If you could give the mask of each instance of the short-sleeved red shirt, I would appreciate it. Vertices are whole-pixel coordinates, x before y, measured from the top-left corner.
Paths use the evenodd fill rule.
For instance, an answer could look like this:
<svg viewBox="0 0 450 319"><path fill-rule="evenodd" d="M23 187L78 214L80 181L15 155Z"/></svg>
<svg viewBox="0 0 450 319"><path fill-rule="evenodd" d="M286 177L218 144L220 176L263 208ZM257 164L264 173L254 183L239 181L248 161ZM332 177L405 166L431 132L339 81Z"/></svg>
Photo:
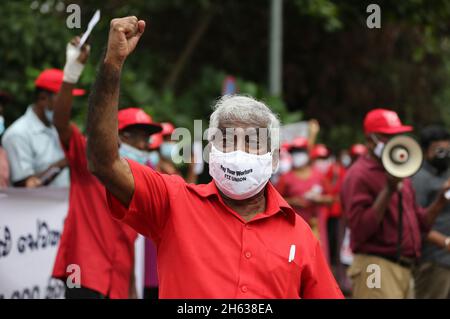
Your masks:
<svg viewBox="0 0 450 319"><path fill-rule="evenodd" d="M133 196L128 208L124 207L112 194L107 195L112 214L131 226L140 233L153 239L157 247L157 254L160 298L343 298L342 294L329 268L318 243L309 227L282 198L270 183L266 187L266 210L256 215L251 221L247 222L224 203L214 182L204 185L187 184L178 176L160 174L149 168L132 161L128 161L134 178L135 188ZM295 254L291 254L292 245L295 245ZM294 260L289 262L290 254Z"/></svg>
<svg viewBox="0 0 450 319"><path fill-rule="evenodd" d="M91 289L113 298L128 298L130 275L133 270L134 250L134 243L137 233L128 226L112 218L110 214L103 185L88 171L86 155L86 140L77 127L73 125L68 149L64 150L69 164L71 175L69 210L64 224L64 228L53 270L53 276L65 280L70 273L66 273L68 265L75 264L80 266L81 278L81 286Z"/></svg>

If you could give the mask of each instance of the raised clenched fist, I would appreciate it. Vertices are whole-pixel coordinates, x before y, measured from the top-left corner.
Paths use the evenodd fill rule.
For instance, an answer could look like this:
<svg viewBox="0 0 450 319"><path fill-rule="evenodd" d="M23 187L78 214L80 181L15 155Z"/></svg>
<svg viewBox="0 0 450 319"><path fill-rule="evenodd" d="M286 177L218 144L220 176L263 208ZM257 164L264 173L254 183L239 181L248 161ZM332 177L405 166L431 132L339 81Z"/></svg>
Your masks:
<svg viewBox="0 0 450 319"><path fill-rule="evenodd" d="M113 64L117 66L121 66L127 57L135 48L145 29L145 21L141 20L134 16L129 16L131 17L117 18L112 20L110 24L110 29L105 62Z"/></svg>

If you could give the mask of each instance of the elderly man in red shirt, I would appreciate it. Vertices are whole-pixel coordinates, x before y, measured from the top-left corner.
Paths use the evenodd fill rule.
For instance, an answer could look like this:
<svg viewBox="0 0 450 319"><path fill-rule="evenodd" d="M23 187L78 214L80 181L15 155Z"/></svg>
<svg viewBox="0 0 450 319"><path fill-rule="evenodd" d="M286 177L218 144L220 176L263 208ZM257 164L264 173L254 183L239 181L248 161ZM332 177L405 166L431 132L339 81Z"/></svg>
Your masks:
<svg viewBox="0 0 450 319"><path fill-rule="evenodd" d="M159 297L164 298L343 298L323 256L318 242L307 225L284 200L268 181L277 165L276 149L268 149L261 136L241 133L255 127L274 132L279 124L274 114L263 104L247 97L225 97L219 101L210 120L211 133L210 172L214 181L206 185L187 184L178 176L161 174L134 161L121 159L117 150L117 110L120 76L125 59L134 49L145 28L145 22L133 16L112 20L106 54L101 66L90 102L88 120L88 157L90 169L107 188L107 196L112 214L155 242L157 249L159 285ZM220 138L224 129L227 135L232 134L231 138Z"/></svg>
<svg viewBox="0 0 450 319"><path fill-rule="evenodd" d="M355 255L353 263L349 269L348 273L352 281L353 289L353 297L358 298L406 298L411 296L411 289L410 284L412 277L411 270L420 254L422 236L429 230L435 219L446 203L444 192L450 185L443 185L441 192L433 203L426 209L417 206L415 193L410 178L401 180L390 175L384 170L380 159L384 145L392 136L412 131L413 127L403 125L395 112L384 109L374 109L367 114L364 121L364 131L369 152L361 157L351 166L344 181L341 193L342 204L351 230L351 247ZM399 205L402 205L403 214L402 223L399 223ZM399 192L401 192L402 203L399 203ZM401 232L402 237L400 243L397 239ZM400 233L399 225L403 225Z"/></svg>

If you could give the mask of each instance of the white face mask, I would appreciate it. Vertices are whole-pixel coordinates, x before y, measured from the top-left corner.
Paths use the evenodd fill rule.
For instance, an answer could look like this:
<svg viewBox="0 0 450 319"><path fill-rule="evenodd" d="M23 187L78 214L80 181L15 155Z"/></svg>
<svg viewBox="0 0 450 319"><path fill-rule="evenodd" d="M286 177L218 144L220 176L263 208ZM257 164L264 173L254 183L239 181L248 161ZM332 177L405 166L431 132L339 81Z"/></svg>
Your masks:
<svg viewBox="0 0 450 319"><path fill-rule="evenodd" d="M315 161L315 168L317 168L320 172L324 173L328 170L330 165L330 161L326 159L319 159Z"/></svg>
<svg viewBox="0 0 450 319"><path fill-rule="evenodd" d="M374 152L375 156L378 156L376 157L381 158L385 145L385 143L378 140L375 135L372 135L372 138L376 145L373 152Z"/></svg>
<svg viewBox="0 0 450 319"><path fill-rule="evenodd" d="M297 152L292 154L292 163L294 168L297 168L305 166L309 161L309 157L307 153L305 152Z"/></svg>
<svg viewBox="0 0 450 319"><path fill-rule="evenodd" d="M226 153L220 151L212 145L209 161L209 172L219 190L228 197L237 200L241 200L249 198L259 193L265 186L269 180L273 172L272 163L272 153L267 153L263 155L250 154L240 150Z"/></svg>
<svg viewBox="0 0 450 319"><path fill-rule="evenodd" d="M44 113L45 111L45 116L47 119L49 123L53 123L54 113L54 111L47 108L45 108Z"/></svg>
<svg viewBox="0 0 450 319"><path fill-rule="evenodd" d="M162 157L168 160L172 160L172 154L177 154L178 152L177 148L177 144L169 142L163 142L160 147L160 152Z"/></svg>
<svg viewBox="0 0 450 319"><path fill-rule="evenodd" d="M341 162L344 167L349 167L351 163L351 161L352 161L350 156L348 155L343 155L341 159Z"/></svg>
<svg viewBox="0 0 450 319"><path fill-rule="evenodd" d="M281 159L279 163L279 167L278 172L279 174L283 174L290 171L292 167L292 161L288 159Z"/></svg>

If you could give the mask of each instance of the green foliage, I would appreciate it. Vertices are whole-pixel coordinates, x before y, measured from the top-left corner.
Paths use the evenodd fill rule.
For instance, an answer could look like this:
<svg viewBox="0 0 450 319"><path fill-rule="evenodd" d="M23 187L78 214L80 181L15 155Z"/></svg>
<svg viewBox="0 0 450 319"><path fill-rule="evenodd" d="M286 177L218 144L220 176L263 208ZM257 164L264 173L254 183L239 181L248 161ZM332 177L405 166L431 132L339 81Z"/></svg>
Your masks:
<svg viewBox="0 0 450 319"><path fill-rule="evenodd" d="M325 30L329 32L333 32L338 30L343 27L342 22L339 16L339 8L333 1L329 0L295 0L295 3L298 7L299 13L303 15L311 16L315 18L320 19L322 23Z"/></svg>
<svg viewBox="0 0 450 319"><path fill-rule="evenodd" d="M0 5L0 43L1 47L0 54L0 69L2 73L0 77L0 89L9 92L14 98L13 108L7 108L7 119L17 118L31 101L35 78L42 69L54 66L59 66L63 63L65 42L60 40L69 38L69 30L64 27L65 19L65 14L53 10L47 13L42 13L37 9L32 9L29 1L3 1Z"/></svg>
<svg viewBox="0 0 450 319"><path fill-rule="evenodd" d="M70 38L82 32L66 28L67 13L56 8L76 2L82 9L82 31L96 8L102 9L102 19L91 36L92 54L78 86L88 90L94 81L98 64L101 60L108 33L111 18L133 14L148 21L148 27L136 50L126 63L122 77L120 107L141 106L152 115L156 121L171 121L177 125L192 129L194 119L201 119L206 127L213 102L220 96L224 78L228 75L236 76L240 93L251 95L267 102L285 124L317 117L322 129L318 139L336 148L346 147L356 141L361 141L361 122L365 113L373 107L385 107L397 110L405 122L420 127L429 123L440 122L450 126L450 29L450 1L444 0L377 1L381 8L383 27L379 30L369 30L366 26L366 7L371 1L347 0L284 0L284 88L282 97L270 96L267 89L268 28L270 1L252 0L241 1L199 0L108 1L34 0L3 1L0 5L0 70L0 90L9 92L15 100L6 110L7 125L23 113L28 104L32 103L34 80L42 69L52 67L62 68L65 57L65 45ZM197 23L211 10L213 17L178 77L174 89L167 89L165 83L197 31ZM88 96L75 98L73 114L74 121L83 128L87 109Z"/></svg>
<svg viewBox="0 0 450 319"><path fill-rule="evenodd" d="M12 106L7 109L8 124L22 114L28 104L32 103L32 95L34 88L34 80L43 69L53 67L62 68L65 56L65 45L70 38L78 34L80 30L69 30L65 25L67 14L56 10L56 1L16 1L1 4L1 14L6 18L0 21L0 42L3 48L0 53L1 69L6 70L0 78L0 89L9 92L14 98ZM170 70L172 63L162 54L153 53L145 43L141 43L137 51L131 56L124 69L122 78L120 107L141 106L158 121L170 121L179 126L192 128L194 119L208 120L212 104L221 94L222 83L226 75L225 71L206 65L199 70L199 75L184 85L182 92L168 91L161 86L162 75ZM92 47L92 54L80 80L79 86L88 89L95 79L97 61L100 61L107 37L109 22L113 17L134 14L144 16L168 10L188 10L206 8L211 5L208 0L185 1L180 0L143 2L134 0L121 5L114 6L108 3L102 6L102 20L97 26L90 40ZM298 112L288 113L281 98L270 97L261 84L238 78L240 92L269 100L281 117L289 121L299 119ZM76 123L83 128L87 108L88 96L75 98L73 116ZM77 1L82 9L82 29L85 29L88 20L96 8L96 3ZM49 3L48 12L42 14L41 7ZM22 37L15 37L18 33ZM68 0L66 4L73 3ZM150 22L150 32L152 27Z"/></svg>

